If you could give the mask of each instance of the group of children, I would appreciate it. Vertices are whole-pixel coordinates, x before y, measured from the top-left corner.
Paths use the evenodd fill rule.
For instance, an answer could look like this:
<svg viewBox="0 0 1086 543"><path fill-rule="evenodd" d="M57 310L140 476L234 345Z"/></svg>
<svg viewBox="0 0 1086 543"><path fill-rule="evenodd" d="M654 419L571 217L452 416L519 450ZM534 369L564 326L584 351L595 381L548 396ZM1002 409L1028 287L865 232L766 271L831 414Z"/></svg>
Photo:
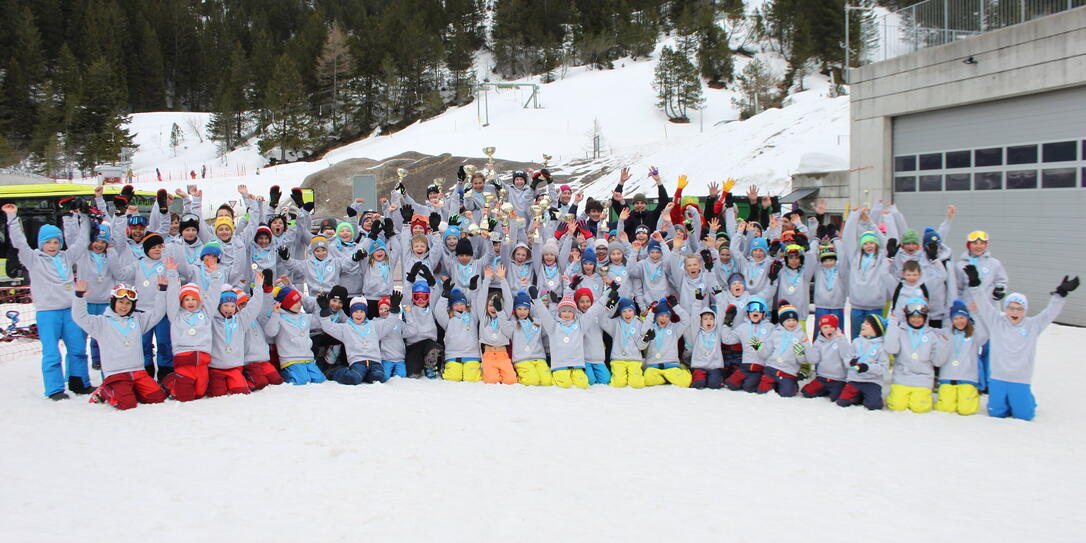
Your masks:
<svg viewBox="0 0 1086 543"><path fill-rule="evenodd" d="M313 205L298 188L290 192L295 215L285 215L278 186L265 198L238 187L247 213L239 219L229 205L220 206L210 226L203 218L200 191L177 192L183 213L168 212L175 197L161 190L147 219L131 204L131 186L107 203L99 189L94 202L67 200L63 232L50 224L39 229L37 250L28 247L14 205L4 205L12 240L29 272L42 342L45 393L54 400L66 398L65 387L122 409L145 403L247 393L270 384L335 382L353 385L386 381L392 377L564 387L669 385L827 398L839 405L898 410L977 413L982 392L989 393L988 414L1032 419L1035 406L1030 387L1037 337L1056 316L1079 279L1064 278L1044 312L1027 318L1025 296L1006 293L1007 274L988 250L988 235L980 231L969 234L965 253L955 262L945 240L955 208L938 229L912 230L892 205L850 212L840 230L826 217L822 201L807 220L798 208L781 213L773 199L749 191L746 218L741 220L728 184L711 186L706 206L681 198L687 180L681 175L673 198L668 198L657 170L649 171L662 200L653 210L640 193L628 205L622 191L631 174L624 168L611 202L616 221L597 200L588 199L552 182L549 172L515 172L508 183L461 171L448 194L432 185L421 203L398 184L377 212L355 200L342 220L326 218L311 232ZM102 371L103 385L93 388L87 368L86 339L90 334L93 367ZM62 372L58 344L65 341L68 367ZM815 329L808 333L806 323L813 302ZM845 333L845 304L849 306L850 333Z"/></svg>

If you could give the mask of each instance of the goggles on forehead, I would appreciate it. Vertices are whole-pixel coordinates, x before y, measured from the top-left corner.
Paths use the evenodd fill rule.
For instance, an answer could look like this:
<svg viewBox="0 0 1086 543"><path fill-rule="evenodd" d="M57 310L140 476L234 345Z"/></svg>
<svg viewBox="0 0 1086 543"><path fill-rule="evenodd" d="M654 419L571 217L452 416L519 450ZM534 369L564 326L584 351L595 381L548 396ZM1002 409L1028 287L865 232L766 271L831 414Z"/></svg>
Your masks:
<svg viewBox="0 0 1086 543"><path fill-rule="evenodd" d="M145 217L138 215L130 215L127 220L127 224L130 226L147 226L147 220Z"/></svg>
<svg viewBox="0 0 1086 543"><path fill-rule="evenodd" d="M984 231L977 230L972 232L968 234L967 239L968 242L975 242L977 241L988 242L989 238L988 234Z"/></svg>
<svg viewBox="0 0 1086 543"><path fill-rule="evenodd" d="M929 309L926 305L917 303L907 304L904 308L905 316L919 315L927 317Z"/></svg>
<svg viewBox="0 0 1086 543"><path fill-rule="evenodd" d="M111 297L116 298L127 298L132 301L138 300L138 292L134 289L122 283L114 287L111 292Z"/></svg>

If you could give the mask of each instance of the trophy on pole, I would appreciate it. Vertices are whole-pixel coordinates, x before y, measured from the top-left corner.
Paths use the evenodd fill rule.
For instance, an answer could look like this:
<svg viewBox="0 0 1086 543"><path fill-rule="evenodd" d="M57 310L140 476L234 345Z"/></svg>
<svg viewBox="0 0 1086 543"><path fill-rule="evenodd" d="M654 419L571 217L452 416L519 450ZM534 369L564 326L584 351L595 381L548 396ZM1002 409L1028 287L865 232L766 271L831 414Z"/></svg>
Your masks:
<svg viewBox="0 0 1086 543"><path fill-rule="evenodd" d="M542 235L540 230L542 226L542 220L543 214L546 208L543 204L534 204L529 207L536 223L536 229L533 236L533 243L542 243Z"/></svg>
<svg viewBox="0 0 1086 543"><path fill-rule="evenodd" d="M403 168L397 168L396 173L398 177L398 183L395 189L402 194L401 195L406 193L406 189L404 185L404 179L408 176L408 171Z"/></svg>
<svg viewBox="0 0 1086 543"><path fill-rule="evenodd" d="M483 152L488 158L487 164L488 172L487 176L488 180L492 180L496 178L495 165L493 156L497 149L493 146L483 147Z"/></svg>

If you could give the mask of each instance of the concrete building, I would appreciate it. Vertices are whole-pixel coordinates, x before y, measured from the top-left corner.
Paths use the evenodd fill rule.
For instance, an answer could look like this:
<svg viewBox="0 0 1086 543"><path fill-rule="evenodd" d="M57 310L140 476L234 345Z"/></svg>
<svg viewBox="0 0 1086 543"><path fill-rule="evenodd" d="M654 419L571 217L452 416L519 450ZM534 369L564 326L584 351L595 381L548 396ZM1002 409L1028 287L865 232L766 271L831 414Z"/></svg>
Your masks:
<svg viewBox="0 0 1086 543"><path fill-rule="evenodd" d="M1030 315L1040 310L1063 275L1086 275L1086 7L1077 7L1063 12L851 70L851 169L848 195L853 207L881 200L894 202L916 229L939 225L949 204L957 205L958 214L947 242L958 255L963 250L967 233L985 229L991 236L990 251L1003 262L1010 276L1009 290L1025 292L1031 300ZM1058 322L1086 326L1086 292L1076 292Z"/></svg>

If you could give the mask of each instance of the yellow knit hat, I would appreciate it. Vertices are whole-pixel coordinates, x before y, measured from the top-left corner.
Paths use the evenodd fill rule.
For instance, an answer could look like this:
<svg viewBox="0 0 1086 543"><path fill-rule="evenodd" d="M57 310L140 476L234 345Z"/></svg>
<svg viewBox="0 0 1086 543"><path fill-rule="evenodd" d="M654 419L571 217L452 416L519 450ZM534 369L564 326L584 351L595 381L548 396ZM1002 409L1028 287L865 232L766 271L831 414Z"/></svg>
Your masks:
<svg viewBox="0 0 1086 543"><path fill-rule="evenodd" d="M233 231L235 227L233 221L230 217L225 216L221 216L216 218L214 222L214 226L213 230L217 231L218 227L222 225L226 225Z"/></svg>

